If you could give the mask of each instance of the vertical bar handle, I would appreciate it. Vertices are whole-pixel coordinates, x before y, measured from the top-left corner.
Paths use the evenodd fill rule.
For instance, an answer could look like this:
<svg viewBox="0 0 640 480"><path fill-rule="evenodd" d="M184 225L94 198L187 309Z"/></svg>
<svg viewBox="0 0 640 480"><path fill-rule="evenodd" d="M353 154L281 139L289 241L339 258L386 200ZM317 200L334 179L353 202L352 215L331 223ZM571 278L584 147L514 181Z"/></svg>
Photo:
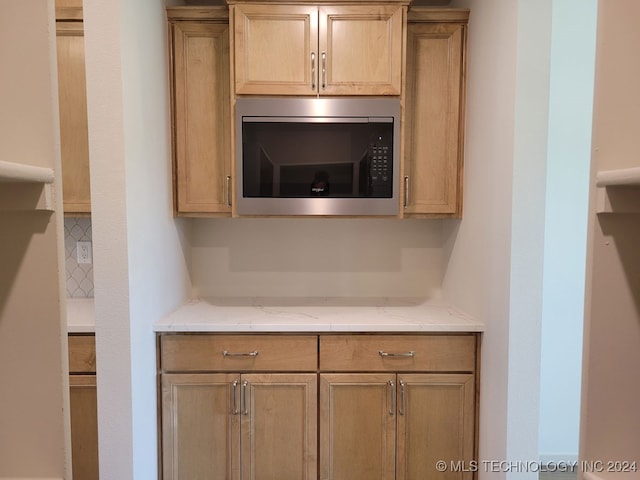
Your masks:
<svg viewBox="0 0 640 480"><path fill-rule="evenodd" d="M324 90L326 86L326 52L323 51L321 55L322 57L322 89Z"/></svg>
<svg viewBox="0 0 640 480"><path fill-rule="evenodd" d="M396 409L396 404L395 406L396 400L395 385L394 381L390 380L388 383L390 391L390 399L389 414L393 416Z"/></svg>
<svg viewBox="0 0 640 480"><path fill-rule="evenodd" d="M404 207L407 208L409 204L409 176L405 176L404 179Z"/></svg>
<svg viewBox="0 0 640 480"><path fill-rule="evenodd" d="M233 406L232 414L236 416L239 412L237 402L237 391L238 381L237 379L232 382L232 385Z"/></svg>
<svg viewBox="0 0 640 480"><path fill-rule="evenodd" d="M315 52L311 52L311 72L312 90L316 90L316 72L315 59L316 55Z"/></svg>
<svg viewBox="0 0 640 480"><path fill-rule="evenodd" d="M247 387L249 382L246 379L242 384L242 397L241 401L242 401L241 407L243 410L242 414L244 415L248 415L248 409L247 404L246 393Z"/></svg>
<svg viewBox="0 0 640 480"><path fill-rule="evenodd" d="M404 416L405 412L405 406L406 408L405 401L405 382L401 380L400 382L399 380L400 388L400 397L399 414Z"/></svg>
<svg viewBox="0 0 640 480"><path fill-rule="evenodd" d="M231 207L232 203L231 202L231 176L227 174L226 179L226 202L228 207Z"/></svg>

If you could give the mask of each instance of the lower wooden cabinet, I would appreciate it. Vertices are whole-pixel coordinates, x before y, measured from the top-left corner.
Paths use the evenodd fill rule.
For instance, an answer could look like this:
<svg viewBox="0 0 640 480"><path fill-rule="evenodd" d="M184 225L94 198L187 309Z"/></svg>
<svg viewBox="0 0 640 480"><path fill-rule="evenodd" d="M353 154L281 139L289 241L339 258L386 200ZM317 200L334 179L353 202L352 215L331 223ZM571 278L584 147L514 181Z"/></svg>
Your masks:
<svg viewBox="0 0 640 480"><path fill-rule="evenodd" d="M341 480L370 480L472 479L474 473L458 471L438 472L435 465L440 460L470 465L476 457L476 397L478 336L474 334L384 335L293 335L161 334L160 339L163 480L172 480L200 478L242 480L302 479ZM283 368L283 357L291 354L291 360ZM241 368L229 372L234 364Z"/></svg>
<svg viewBox="0 0 640 480"><path fill-rule="evenodd" d="M286 480L311 479L316 477L317 414L316 409L317 385L316 374L257 374L164 374L162 380L163 472L165 479L237 479L281 479Z"/></svg>
<svg viewBox="0 0 640 480"><path fill-rule="evenodd" d="M94 335L70 335L68 339L69 360L70 410L72 464L73 478L77 480L95 480L99 479L98 448L97 390L96 385L95 340Z"/></svg>

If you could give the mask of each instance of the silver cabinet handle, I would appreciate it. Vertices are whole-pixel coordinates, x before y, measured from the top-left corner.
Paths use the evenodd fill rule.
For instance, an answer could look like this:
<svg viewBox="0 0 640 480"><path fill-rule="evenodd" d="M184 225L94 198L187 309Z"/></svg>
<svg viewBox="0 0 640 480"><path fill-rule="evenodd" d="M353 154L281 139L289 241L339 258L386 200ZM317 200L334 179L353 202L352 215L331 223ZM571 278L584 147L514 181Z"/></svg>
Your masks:
<svg viewBox="0 0 640 480"><path fill-rule="evenodd" d="M237 404L237 390L238 380L234 380L232 383L233 406L233 408L232 414L236 416L239 412Z"/></svg>
<svg viewBox="0 0 640 480"><path fill-rule="evenodd" d="M324 90L326 86L326 52L323 51L321 55L322 57L322 89Z"/></svg>
<svg viewBox="0 0 640 480"><path fill-rule="evenodd" d="M315 57L315 52L311 52L311 70L312 90L316 90L316 78Z"/></svg>
<svg viewBox="0 0 640 480"><path fill-rule="evenodd" d="M399 414L404 416L405 412L405 385L404 381L399 381L400 387L400 397Z"/></svg>
<svg viewBox="0 0 640 480"><path fill-rule="evenodd" d="M242 384L242 396L241 403L242 401L241 407L243 410L242 414L244 415L248 415L248 410L246 397L246 393L247 387L249 382L246 379Z"/></svg>
<svg viewBox="0 0 640 480"><path fill-rule="evenodd" d="M396 402L395 384L391 379L388 383L390 388L390 399L389 414L393 416L396 409L395 400Z"/></svg>
<svg viewBox="0 0 640 480"><path fill-rule="evenodd" d="M226 176L226 202L228 207L231 207L232 203L231 202L231 176Z"/></svg>
<svg viewBox="0 0 640 480"><path fill-rule="evenodd" d="M399 353L393 353L382 351L378 352L381 357L414 357L416 352L412 351L405 352Z"/></svg>
<svg viewBox="0 0 640 480"><path fill-rule="evenodd" d="M247 356L252 357L256 357L259 355L259 351L256 350L251 352L230 352L226 350L222 352L223 357L245 357Z"/></svg>
<svg viewBox="0 0 640 480"><path fill-rule="evenodd" d="M407 208L409 204L409 177L405 175L404 180L404 207Z"/></svg>

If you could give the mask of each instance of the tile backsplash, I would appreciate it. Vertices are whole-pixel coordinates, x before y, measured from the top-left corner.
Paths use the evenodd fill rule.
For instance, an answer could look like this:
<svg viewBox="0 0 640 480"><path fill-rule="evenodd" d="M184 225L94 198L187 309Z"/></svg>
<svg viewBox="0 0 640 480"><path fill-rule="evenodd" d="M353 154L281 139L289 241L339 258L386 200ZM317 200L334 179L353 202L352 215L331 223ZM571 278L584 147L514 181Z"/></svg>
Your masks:
<svg viewBox="0 0 640 480"><path fill-rule="evenodd" d="M94 297L93 263L79 264L77 261L77 254L76 245L78 241L92 242L92 235L91 218L87 217L65 217L64 222L65 246L66 289L67 297Z"/></svg>

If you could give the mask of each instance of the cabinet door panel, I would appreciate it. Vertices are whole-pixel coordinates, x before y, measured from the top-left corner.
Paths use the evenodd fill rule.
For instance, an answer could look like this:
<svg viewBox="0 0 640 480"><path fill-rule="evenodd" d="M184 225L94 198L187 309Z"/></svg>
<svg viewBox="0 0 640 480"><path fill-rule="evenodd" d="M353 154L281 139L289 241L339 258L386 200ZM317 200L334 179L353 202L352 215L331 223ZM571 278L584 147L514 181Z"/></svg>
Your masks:
<svg viewBox="0 0 640 480"><path fill-rule="evenodd" d="M74 478L85 480L95 480L99 479L98 444L97 401L96 379L95 375L71 375L69 379L70 389L70 409L72 464Z"/></svg>
<svg viewBox="0 0 640 480"><path fill-rule="evenodd" d="M462 106L464 84L463 71L464 27L459 24L409 24L407 42L407 64L405 173L407 184L405 214L447 214L451 216L461 216L462 144L463 113Z"/></svg>
<svg viewBox="0 0 640 480"><path fill-rule="evenodd" d="M395 480L395 392L390 382L395 382L395 374L320 374L320 480Z"/></svg>
<svg viewBox="0 0 640 480"><path fill-rule="evenodd" d="M241 471L243 480L314 480L317 474L317 374L247 374L242 376L242 410L241 431L242 459Z"/></svg>
<svg viewBox="0 0 640 480"><path fill-rule="evenodd" d="M57 47L58 81L63 187L64 213L87 213L91 211L90 202L89 152L85 70L83 22L57 22Z"/></svg>
<svg viewBox="0 0 640 480"><path fill-rule="evenodd" d="M163 374L162 379L162 416L163 436L162 455L164 480L184 480L204 478L212 480L228 480L238 478L239 426L238 415L233 415L234 390L231 383L239 376L228 374Z"/></svg>
<svg viewBox="0 0 640 480"><path fill-rule="evenodd" d="M470 374L407 374L398 376L398 480L417 480L426 478L436 480L470 480L473 476L472 472L455 471L448 467L445 472L439 472L436 468L436 463L441 460L447 463L461 461L469 468L474 457L474 376Z"/></svg>
<svg viewBox="0 0 640 480"><path fill-rule="evenodd" d="M230 156L229 50L228 25L215 23L175 22L173 26L173 57L175 164L177 208L177 213L221 213L231 215L229 178L231 169Z"/></svg>
<svg viewBox="0 0 640 480"><path fill-rule="evenodd" d="M317 92L317 79L312 77L312 54L316 56L315 73L317 78L317 22L318 16L316 7L299 5L237 5L235 9L235 64L236 94L247 94L309 95Z"/></svg>
<svg viewBox="0 0 640 480"><path fill-rule="evenodd" d="M403 15L403 6L361 6L322 6L319 10L320 31L319 42L319 51L322 58L322 52L326 53L326 73L322 74L322 64L320 71L320 94L400 95L401 94Z"/></svg>

